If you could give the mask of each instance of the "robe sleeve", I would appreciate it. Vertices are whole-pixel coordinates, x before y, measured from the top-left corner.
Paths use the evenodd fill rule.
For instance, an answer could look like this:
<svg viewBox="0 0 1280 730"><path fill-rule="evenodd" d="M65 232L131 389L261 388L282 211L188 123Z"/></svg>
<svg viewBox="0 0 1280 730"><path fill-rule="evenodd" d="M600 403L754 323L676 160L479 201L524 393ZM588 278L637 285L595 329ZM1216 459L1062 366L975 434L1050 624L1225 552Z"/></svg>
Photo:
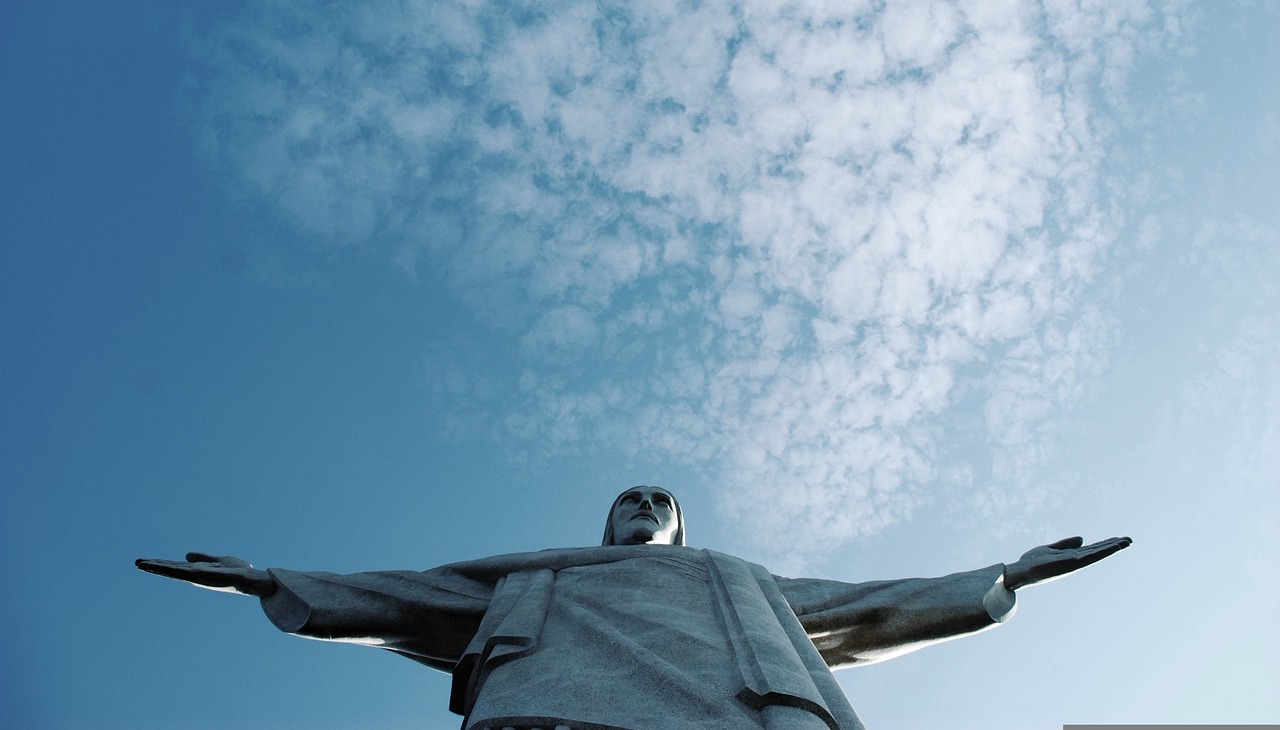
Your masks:
<svg viewBox="0 0 1280 730"><path fill-rule="evenodd" d="M361 644L386 649L442 671L451 671L480 625L493 594L493 582L462 574L448 566L423 572L383 571L344 575L321 572L301 572L277 569L268 570L277 583L277 591L262 600L262 608L270 620L283 631L308 638Z"/></svg>
<svg viewBox="0 0 1280 730"><path fill-rule="evenodd" d="M774 578L807 633L828 665L836 668L881 661L931 644L983 630L1011 617L1015 606L1014 593L1003 585L1003 565L936 578L881 581L853 584L829 580Z"/></svg>

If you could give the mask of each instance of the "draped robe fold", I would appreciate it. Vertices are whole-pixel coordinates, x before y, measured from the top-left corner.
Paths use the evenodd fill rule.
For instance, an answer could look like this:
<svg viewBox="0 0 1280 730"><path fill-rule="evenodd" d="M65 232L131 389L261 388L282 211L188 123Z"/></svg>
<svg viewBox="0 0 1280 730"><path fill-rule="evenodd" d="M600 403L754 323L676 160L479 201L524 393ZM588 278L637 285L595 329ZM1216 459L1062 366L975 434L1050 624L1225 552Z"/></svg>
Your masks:
<svg viewBox="0 0 1280 730"><path fill-rule="evenodd" d="M782 578L737 557L685 547L645 545L558 549L490 557L422 571L384 571L346 575L271 569L279 588L261 604L277 628L300 636L378 646L453 675L450 709L463 716L464 730L509 726L566 726L596 730L782 728L789 730L857 730L863 727L829 670L884 659L928 644L988 628L1012 615L1014 595L1002 585L1003 565L936 578L895 580L853 584L827 580Z"/></svg>

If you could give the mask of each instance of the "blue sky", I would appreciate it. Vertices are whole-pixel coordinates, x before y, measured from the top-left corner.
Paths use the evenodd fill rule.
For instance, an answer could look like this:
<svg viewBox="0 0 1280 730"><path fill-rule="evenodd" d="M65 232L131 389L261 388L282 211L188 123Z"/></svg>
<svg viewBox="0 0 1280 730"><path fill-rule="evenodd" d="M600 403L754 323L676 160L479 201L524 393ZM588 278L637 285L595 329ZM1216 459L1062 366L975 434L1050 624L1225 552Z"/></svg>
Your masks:
<svg viewBox="0 0 1280 730"><path fill-rule="evenodd" d="M1280 666L1280 375L1279 92L1280 10L1268 3L893 3L489 3L390 3L364 9L294 3L232 8L13 2L0 11L0 338L0 545L12 569L2 588L0 719L24 727L448 727L447 678L389 655L279 636L250 601L190 589L135 572L132 559L196 550L238 554L260 565L345 571L425 567L489 554L597 542L611 498L631 483L663 483L683 499L691 543L745 556L784 574L856 580L938 574L1016 559L1024 549L1068 535L1133 535L1135 547L1087 571L1021 595L1019 616L997 631L839 675L862 719L874 727L1058 727L1067 722L1277 722L1280 708L1269 685Z"/></svg>

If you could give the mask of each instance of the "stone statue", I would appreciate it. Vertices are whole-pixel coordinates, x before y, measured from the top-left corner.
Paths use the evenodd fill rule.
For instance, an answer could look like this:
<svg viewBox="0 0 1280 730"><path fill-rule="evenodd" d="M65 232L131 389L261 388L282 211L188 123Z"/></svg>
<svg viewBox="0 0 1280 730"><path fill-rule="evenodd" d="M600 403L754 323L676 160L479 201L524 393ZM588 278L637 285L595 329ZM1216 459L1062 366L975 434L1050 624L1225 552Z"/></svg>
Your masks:
<svg viewBox="0 0 1280 730"><path fill-rule="evenodd" d="M641 485L619 494L607 517L602 547L557 549L485 558L422 571L384 571L345 575L272 569L263 571L238 558L189 553L186 561L139 559L141 570L210 588L258 597L268 618L283 631L307 637L377 646L453 675L450 709L463 716L463 730L532 729L608 730L695 729L853 730L863 727L830 670L882 660L931 643L991 627L1012 615L1015 589L1064 575L1129 546L1130 538L1114 538L1085 546L1079 537L1032 549L1015 562L941 577L851 584L828 580L782 578L737 557L684 546L684 520L678 501L665 489Z"/></svg>

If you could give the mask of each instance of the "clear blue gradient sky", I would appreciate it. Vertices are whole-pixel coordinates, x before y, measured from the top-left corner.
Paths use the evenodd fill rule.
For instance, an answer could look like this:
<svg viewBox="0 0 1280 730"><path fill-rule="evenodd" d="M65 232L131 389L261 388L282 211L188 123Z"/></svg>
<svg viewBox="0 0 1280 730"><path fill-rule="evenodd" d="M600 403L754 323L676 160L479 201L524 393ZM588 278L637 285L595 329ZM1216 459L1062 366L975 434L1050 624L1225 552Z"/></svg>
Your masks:
<svg viewBox="0 0 1280 730"><path fill-rule="evenodd" d="M447 676L372 650L281 636L251 600L205 592L136 572L131 561L197 550L240 555L260 565L339 571L424 567L495 553L597 543L611 497L631 483L662 483L683 499L691 544L739 554L782 573L857 580L939 574L1015 559L1024 549L1068 535L1133 535L1135 547L1083 573L1024 592L1017 617L997 630L839 676L869 728L1058 728L1064 723L1280 722L1280 659L1280 84L1280 7L1272 3L1017 2L771 3L386 3L363 9L334 5L17 2L0 12L0 549L10 570L0 585L0 725L11 727L449 727Z"/></svg>

